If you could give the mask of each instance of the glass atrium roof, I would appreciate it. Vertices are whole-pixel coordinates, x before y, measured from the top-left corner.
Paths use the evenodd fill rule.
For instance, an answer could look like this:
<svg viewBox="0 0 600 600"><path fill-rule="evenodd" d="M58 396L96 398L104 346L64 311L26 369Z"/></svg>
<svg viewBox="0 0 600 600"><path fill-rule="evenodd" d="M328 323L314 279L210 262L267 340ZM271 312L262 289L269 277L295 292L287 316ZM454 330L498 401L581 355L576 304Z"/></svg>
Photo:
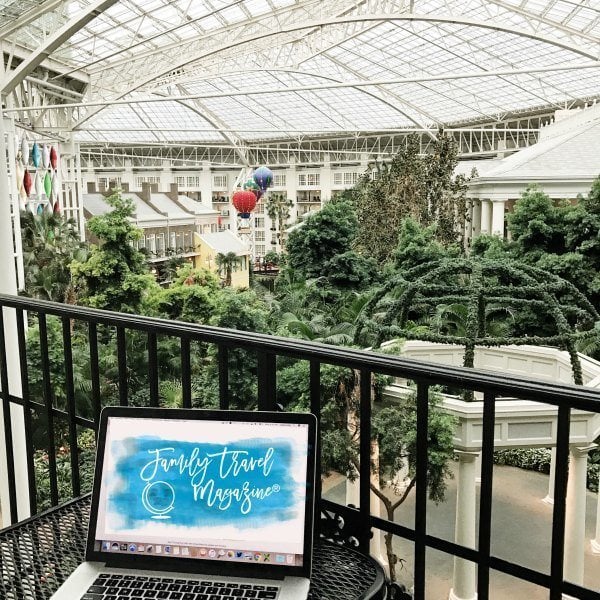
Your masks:
<svg viewBox="0 0 600 600"><path fill-rule="evenodd" d="M51 45L50 57L63 68L55 83L60 85L61 77L80 75L88 81L82 106L72 107L78 140L93 142L187 143L191 142L240 143L263 140L387 132L501 120L510 114L567 107L600 97L600 0L93 0L0 0L0 41L6 38L27 51ZM63 33L75 22L73 35ZM95 18L81 18L100 10Z"/></svg>

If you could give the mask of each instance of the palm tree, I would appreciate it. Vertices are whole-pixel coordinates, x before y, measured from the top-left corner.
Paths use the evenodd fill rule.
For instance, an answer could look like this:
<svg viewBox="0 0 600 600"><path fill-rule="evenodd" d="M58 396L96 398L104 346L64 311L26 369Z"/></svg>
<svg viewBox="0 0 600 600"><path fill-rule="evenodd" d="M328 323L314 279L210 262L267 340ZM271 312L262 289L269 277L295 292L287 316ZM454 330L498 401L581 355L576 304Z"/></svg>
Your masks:
<svg viewBox="0 0 600 600"><path fill-rule="evenodd" d="M225 253L218 253L215 258L217 266L219 270L219 275L224 278L223 282L224 286L231 286L233 266L238 262L238 256L233 252Z"/></svg>
<svg viewBox="0 0 600 600"><path fill-rule="evenodd" d="M277 229L277 237L279 241L280 249L282 251L284 247L284 233L285 225L290 216L290 210L293 205L292 201L282 194L270 194L266 204L266 211L274 226L272 229Z"/></svg>

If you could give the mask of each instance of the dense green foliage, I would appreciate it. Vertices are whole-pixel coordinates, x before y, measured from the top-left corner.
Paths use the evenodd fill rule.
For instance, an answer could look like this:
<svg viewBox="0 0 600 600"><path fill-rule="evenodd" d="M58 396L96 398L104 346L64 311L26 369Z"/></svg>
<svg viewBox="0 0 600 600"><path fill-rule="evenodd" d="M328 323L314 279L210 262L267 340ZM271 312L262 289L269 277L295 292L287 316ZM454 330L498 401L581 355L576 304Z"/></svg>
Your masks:
<svg viewBox="0 0 600 600"><path fill-rule="evenodd" d="M154 277L149 273L145 254L137 250L133 244L141 237L141 231L129 220L134 212L133 202L122 198L118 192L105 200L114 209L103 215L96 216L90 219L87 224L90 231L100 242L99 246L91 246L89 255L85 261L74 261L71 266L75 281L84 288L80 302L92 307L118 311L135 313L140 311L145 294L156 284Z"/></svg>
<svg viewBox="0 0 600 600"><path fill-rule="evenodd" d="M374 258L381 266L391 259L398 242L398 232L404 220L410 218L425 227L435 225L433 232L436 239L446 246L462 242L466 213L467 178L453 173L458 162L458 150L454 141L441 131L432 144L432 150L426 154L420 154L419 139L416 135L408 136L405 147L396 154L388 164L377 164L376 178L364 177L352 194L355 204L359 226L356 247L362 254Z"/></svg>
<svg viewBox="0 0 600 600"><path fill-rule="evenodd" d="M21 217L22 246L25 277L25 293L31 297L61 302L74 303L76 299L76 291L72 282L70 266L74 260L84 261L87 251L85 246L80 240L73 221L65 218L59 214L43 212L39 214L23 211Z"/></svg>

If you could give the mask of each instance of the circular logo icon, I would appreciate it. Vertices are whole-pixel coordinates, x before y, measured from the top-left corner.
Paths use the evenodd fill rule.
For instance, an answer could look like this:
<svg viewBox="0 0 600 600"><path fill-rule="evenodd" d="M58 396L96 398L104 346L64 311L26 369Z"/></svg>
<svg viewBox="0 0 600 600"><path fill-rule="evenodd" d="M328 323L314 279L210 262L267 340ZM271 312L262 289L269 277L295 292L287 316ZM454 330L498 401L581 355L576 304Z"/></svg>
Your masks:
<svg viewBox="0 0 600 600"><path fill-rule="evenodd" d="M157 481L147 484L142 493L142 503L145 509L152 514L152 519L170 519L169 512L173 510L175 499L175 492L173 488L169 483L162 481Z"/></svg>

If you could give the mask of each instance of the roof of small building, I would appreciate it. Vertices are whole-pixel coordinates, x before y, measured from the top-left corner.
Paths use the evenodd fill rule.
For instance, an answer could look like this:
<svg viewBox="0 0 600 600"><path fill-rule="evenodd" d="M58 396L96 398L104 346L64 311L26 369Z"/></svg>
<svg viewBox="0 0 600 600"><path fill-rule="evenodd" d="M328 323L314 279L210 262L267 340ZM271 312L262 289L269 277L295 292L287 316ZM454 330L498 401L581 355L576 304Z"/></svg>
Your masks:
<svg viewBox="0 0 600 600"><path fill-rule="evenodd" d="M96 216L105 214L111 210L111 207L106 203L105 198L102 194L98 193L85 193L82 195L83 205L84 209L88 211L92 216Z"/></svg>
<svg viewBox="0 0 600 600"><path fill-rule="evenodd" d="M186 211L181 208L170 198L164 193L151 193L150 200L153 206L160 211L168 216L168 218L174 218L178 219L193 218L193 213Z"/></svg>
<svg viewBox="0 0 600 600"><path fill-rule="evenodd" d="M232 232L228 230L215 233L194 234L215 251L219 253L225 254L232 252L239 256L249 254L249 248L247 244Z"/></svg>
<svg viewBox="0 0 600 600"><path fill-rule="evenodd" d="M479 175L486 178L511 179L515 178L536 181L546 179L561 179L567 181L579 178L596 178L600 173L600 119L592 124L585 124L561 135L546 139L494 163L494 168Z"/></svg>
<svg viewBox="0 0 600 600"><path fill-rule="evenodd" d="M217 216L220 212L204 205L200 202L193 199L185 195L179 194L178 197L178 202L182 205L189 211L196 215Z"/></svg>

